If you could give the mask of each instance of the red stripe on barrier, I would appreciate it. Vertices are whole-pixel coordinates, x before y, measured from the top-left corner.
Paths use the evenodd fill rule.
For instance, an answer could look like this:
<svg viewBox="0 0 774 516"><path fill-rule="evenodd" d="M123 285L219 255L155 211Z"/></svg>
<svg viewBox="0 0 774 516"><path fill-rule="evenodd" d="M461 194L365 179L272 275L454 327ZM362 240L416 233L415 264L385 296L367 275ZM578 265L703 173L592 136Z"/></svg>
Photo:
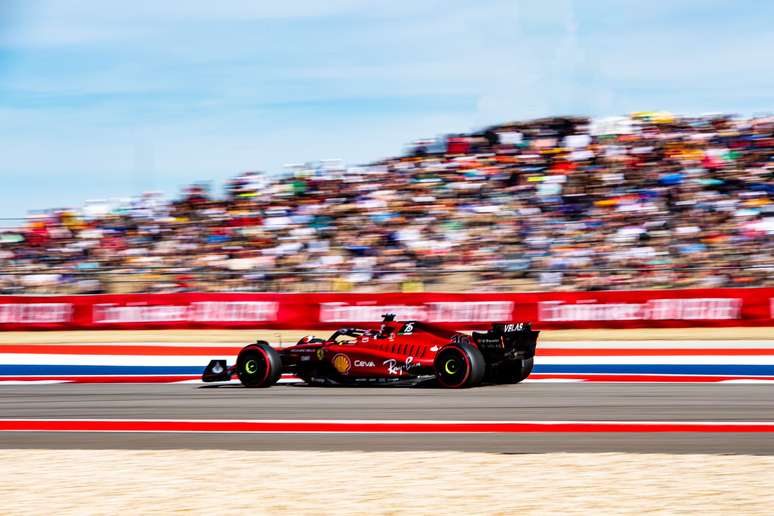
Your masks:
<svg viewBox="0 0 774 516"><path fill-rule="evenodd" d="M715 424L704 422L656 422L652 423L634 422L553 422L549 423L533 422L388 422L372 421L368 422L282 421L232 421L106 420L0 420L0 431L93 432L200 432L301 433L528 433L561 432L584 433L609 432L619 433L690 432L713 433L725 432L774 433L774 424L762 422L727 422Z"/></svg>
<svg viewBox="0 0 774 516"><path fill-rule="evenodd" d="M375 325L388 307L405 306L410 318L424 318L450 329L480 329L487 326L489 321L532 321L538 329L580 328L719 327L754 326L772 326L771 300L774 296L774 288L721 288L707 289L571 292L508 293L425 292L421 293L189 293L55 296L0 296L0 327L8 331L83 329L107 330L114 329L285 329L300 328L331 329L343 326Z"/></svg>
<svg viewBox="0 0 774 516"><path fill-rule="evenodd" d="M242 347L192 346L138 345L99 345L0 345L0 354L50 354L73 355L112 355L116 356L127 355L152 356L236 356ZM536 352L537 356L769 356L774 355L774 348L725 348L721 349L709 348L557 348L538 346Z"/></svg>

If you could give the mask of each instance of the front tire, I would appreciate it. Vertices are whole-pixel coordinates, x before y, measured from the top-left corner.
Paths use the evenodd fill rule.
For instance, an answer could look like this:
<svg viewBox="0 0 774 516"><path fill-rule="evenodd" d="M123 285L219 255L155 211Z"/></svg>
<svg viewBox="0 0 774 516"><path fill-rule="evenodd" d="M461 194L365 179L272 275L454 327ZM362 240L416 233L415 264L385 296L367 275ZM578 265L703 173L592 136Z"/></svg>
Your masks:
<svg viewBox="0 0 774 516"><path fill-rule="evenodd" d="M485 360L480 350L467 342L446 346L439 351L434 362L436 377L440 385L447 388L465 388L477 386L482 382L486 369Z"/></svg>
<svg viewBox="0 0 774 516"><path fill-rule="evenodd" d="M237 374L242 384L247 387L268 387L276 383L280 378L282 371L281 357L277 351L264 342L259 342L255 344L247 346L241 350L237 358Z"/></svg>

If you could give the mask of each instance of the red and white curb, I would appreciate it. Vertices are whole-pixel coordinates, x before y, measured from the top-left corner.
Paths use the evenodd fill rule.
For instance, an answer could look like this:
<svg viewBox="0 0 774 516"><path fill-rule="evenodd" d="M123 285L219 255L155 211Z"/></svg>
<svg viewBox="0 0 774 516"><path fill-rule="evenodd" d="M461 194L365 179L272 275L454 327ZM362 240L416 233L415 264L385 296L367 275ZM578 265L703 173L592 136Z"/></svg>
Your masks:
<svg viewBox="0 0 774 516"><path fill-rule="evenodd" d="M386 434L403 433L421 434L426 433L462 434L477 433L635 433L677 432L720 433L734 432L747 433L774 433L774 421L463 421L340 420L160 420L138 419L0 419L0 432L100 432L165 433L261 433L339 434L364 433Z"/></svg>
<svg viewBox="0 0 774 516"><path fill-rule="evenodd" d="M535 372L524 382L561 383L590 382L609 382L765 384L774 384L774 340L676 341L609 341L541 342L537 350ZM142 342L141 343L44 345L36 344L0 345L0 385L45 385L55 383L200 383L200 372L211 358L233 359L241 348L238 344L212 345L189 343L170 344ZM299 379L285 374L279 383L298 383ZM647 370L639 369L640 364L650 364Z"/></svg>

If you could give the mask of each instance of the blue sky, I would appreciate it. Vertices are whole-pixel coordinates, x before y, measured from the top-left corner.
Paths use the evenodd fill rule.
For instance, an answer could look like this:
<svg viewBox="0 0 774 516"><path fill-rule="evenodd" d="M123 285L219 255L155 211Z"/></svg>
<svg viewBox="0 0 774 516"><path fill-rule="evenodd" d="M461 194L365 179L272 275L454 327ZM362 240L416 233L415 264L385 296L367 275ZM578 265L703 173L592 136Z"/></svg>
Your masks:
<svg viewBox="0 0 774 516"><path fill-rule="evenodd" d="M184 184L209 179L216 185L244 170L276 171L285 163L338 157L355 164L399 153L407 141L446 132L464 131L507 120L555 114L615 115L640 110L665 109L681 113L732 112L745 114L770 111L774 105L774 68L772 63L774 3L750 1L541 1L307 0L275 2L224 0L213 1L0 0L0 216L23 216L27 210L78 205L88 199L125 196L152 189L174 194Z"/></svg>

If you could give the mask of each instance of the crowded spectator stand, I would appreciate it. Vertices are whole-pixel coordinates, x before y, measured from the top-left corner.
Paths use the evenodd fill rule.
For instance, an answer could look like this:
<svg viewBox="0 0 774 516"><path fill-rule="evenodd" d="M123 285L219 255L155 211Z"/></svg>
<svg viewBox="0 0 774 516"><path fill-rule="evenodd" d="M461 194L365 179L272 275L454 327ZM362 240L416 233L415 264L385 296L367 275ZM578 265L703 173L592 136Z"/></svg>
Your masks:
<svg viewBox="0 0 774 516"><path fill-rule="evenodd" d="M167 201L159 194L76 209L55 210L6 225L0 236L0 294L84 294L145 292L270 291L591 291L684 288L774 287L774 203L774 159L774 117L680 116L657 111L602 119L560 117L502 124L479 131L422 141L410 147L405 155L353 168L336 161L296 166L287 174L244 173L228 183L221 197L206 183L189 187L176 199Z"/></svg>

